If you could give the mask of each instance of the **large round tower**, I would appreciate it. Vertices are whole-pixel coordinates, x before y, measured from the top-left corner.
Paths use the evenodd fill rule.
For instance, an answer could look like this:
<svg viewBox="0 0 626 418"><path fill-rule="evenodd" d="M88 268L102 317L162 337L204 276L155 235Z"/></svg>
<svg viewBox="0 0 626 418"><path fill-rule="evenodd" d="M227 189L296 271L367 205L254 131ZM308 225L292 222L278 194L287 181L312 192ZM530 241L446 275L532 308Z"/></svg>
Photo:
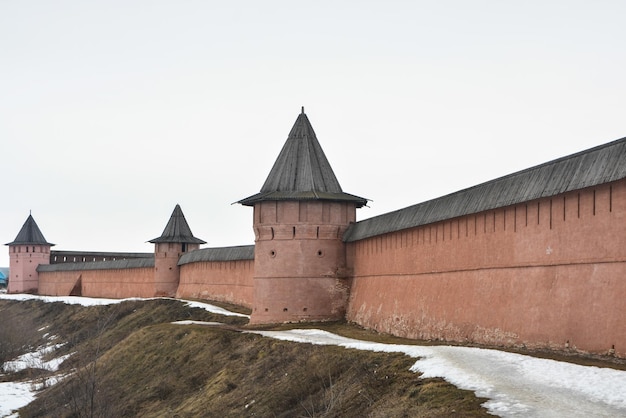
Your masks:
<svg viewBox="0 0 626 418"><path fill-rule="evenodd" d="M37 293L39 282L37 267L41 264L50 264L50 248L55 245L47 242L31 214L29 216L14 241L7 244L9 247L10 265L9 270L8 293L22 293L26 292L33 293Z"/></svg>
<svg viewBox="0 0 626 418"><path fill-rule="evenodd" d="M241 205L254 206L255 258L254 287L254 299L251 323L275 323L279 322L335 320L344 318L349 291L349 273L346 263L345 245L342 239L343 233L356 217L356 209L366 204L366 199L343 192L317 139L314 131L303 109L290 132L287 140L260 192L240 201Z"/></svg>
<svg viewBox="0 0 626 418"><path fill-rule="evenodd" d="M198 249L200 245L206 242L193 236L190 228L179 205L177 204L161 236L148 242L155 244L155 256L154 295L174 297L178 288L180 271L178 264L179 259L184 253Z"/></svg>

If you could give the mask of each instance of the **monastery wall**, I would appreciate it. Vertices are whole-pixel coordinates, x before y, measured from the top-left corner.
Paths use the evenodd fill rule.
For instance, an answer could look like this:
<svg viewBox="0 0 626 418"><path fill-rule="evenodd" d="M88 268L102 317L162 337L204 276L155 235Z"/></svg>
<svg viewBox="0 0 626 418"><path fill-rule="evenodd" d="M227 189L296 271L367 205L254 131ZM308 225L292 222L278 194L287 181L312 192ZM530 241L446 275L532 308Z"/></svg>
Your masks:
<svg viewBox="0 0 626 418"><path fill-rule="evenodd" d="M82 296L92 297L115 298L144 297L155 297L154 268L150 267L148 268L137 268L94 270L88 270L83 272L81 277L82 285Z"/></svg>
<svg viewBox="0 0 626 418"><path fill-rule="evenodd" d="M54 296L65 296L72 295L77 293L80 294L81 282L80 284L81 275L81 271L39 271L39 284L38 295Z"/></svg>
<svg viewBox="0 0 626 418"><path fill-rule="evenodd" d="M71 263L42 265L38 267L39 283L39 295L60 296L73 295L91 297L109 298L154 297L156 291L153 259L139 259L137 260L121 260L109 262L93 263Z"/></svg>
<svg viewBox="0 0 626 418"><path fill-rule="evenodd" d="M248 260L216 261L203 261L180 265L180 282L176 294L176 298L207 299L231 303L251 308L253 304L253 289L254 259Z"/></svg>
<svg viewBox="0 0 626 418"><path fill-rule="evenodd" d="M412 338L481 343L502 346L548 347L561 350L569 348L589 352L606 353L613 349L618 356L626 357L626 328L623 324L626 301L626 179L617 182L409 229L348 243L348 257L354 274L347 316L348 320L379 331Z"/></svg>

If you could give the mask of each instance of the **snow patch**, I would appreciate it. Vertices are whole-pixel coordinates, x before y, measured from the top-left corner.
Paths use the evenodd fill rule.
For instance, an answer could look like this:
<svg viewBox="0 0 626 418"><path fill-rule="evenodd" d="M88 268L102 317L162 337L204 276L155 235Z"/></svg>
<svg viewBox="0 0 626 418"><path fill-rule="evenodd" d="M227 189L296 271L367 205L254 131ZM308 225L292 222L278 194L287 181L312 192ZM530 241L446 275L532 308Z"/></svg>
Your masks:
<svg viewBox="0 0 626 418"><path fill-rule="evenodd" d="M479 396L491 399L483 405L492 413L504 417L607 417L626 416L626 371L580 365L481 348L449 346L422 346L374 343L347 338L324 331L312 329L296 330L285 331L247 331L252 333L283 340L324 345L334 345L362 350L381 352L400 352L418 359L410 370L421 372L423 377L439 377L460 388L473 391Z"/></svg>

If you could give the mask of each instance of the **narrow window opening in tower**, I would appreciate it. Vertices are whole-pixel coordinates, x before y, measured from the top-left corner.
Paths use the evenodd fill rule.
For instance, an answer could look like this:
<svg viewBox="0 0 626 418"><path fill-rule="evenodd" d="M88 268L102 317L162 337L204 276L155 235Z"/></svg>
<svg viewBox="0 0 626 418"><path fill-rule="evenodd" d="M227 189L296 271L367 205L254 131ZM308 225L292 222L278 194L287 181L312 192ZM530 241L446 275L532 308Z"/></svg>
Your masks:
<svg viewBox="0 0 626 418"><path fill-rule="evenodd" d="M288 310L289 309L285 307L284 309L283 307L283 312L287 312Z"/></svg>
<svg viewBox="0 0 626 418"><path fill-rule="evenodd" d="M296 228L294 225L292 228L292 238L295 238L296 232Z"/></svg>
<svg viewBox="0 0 626 418"><path fill-rule="evenodd" d="M26 251L28 254L29 250L29 248L27 245L26 247Z"/></svg>
<svg viewBox="0 0 626 418"><path fill-rule="evenodd" d="M187 250L187 245L186 243L182 243L182 252L186 252Z"/></svg>

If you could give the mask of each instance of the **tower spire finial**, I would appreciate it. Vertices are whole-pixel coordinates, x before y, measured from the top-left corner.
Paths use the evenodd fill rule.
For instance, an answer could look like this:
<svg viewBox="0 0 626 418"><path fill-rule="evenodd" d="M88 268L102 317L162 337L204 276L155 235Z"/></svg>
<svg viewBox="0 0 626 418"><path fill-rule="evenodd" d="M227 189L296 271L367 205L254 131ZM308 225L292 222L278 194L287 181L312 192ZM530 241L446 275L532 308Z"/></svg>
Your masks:
<svg viewBox="0 0 626 418"><path fill-rule="evenodd" d="M304 108L304 106L302 106L301 109L301 113L304 114L305 113Z"/></svg>

